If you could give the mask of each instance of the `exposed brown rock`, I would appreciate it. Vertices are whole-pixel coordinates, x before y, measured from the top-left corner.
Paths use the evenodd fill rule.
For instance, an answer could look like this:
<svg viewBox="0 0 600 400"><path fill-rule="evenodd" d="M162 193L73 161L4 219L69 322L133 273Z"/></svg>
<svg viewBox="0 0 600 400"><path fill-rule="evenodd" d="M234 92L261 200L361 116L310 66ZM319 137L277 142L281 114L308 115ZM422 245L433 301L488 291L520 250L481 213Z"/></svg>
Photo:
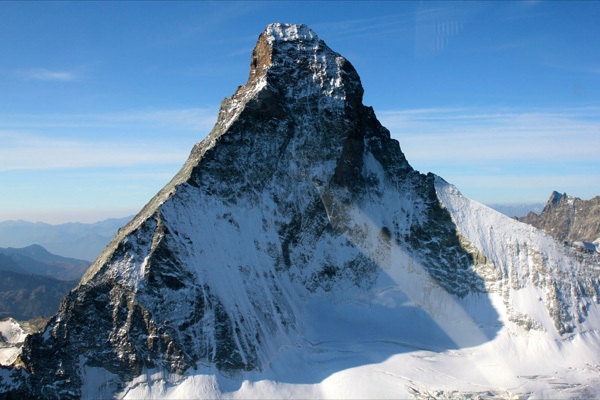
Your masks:
<svg viewBox="0 0 600 400"><path fill-rule="evenodd" d="M518 220L540 229L559 240L571 244L576 241L593 242L600 237L600 195L588 200L583 200L577 197L569 196L565 193L561 194L555 191L550 197L544 209L540 215L531 212Z"/></svg>

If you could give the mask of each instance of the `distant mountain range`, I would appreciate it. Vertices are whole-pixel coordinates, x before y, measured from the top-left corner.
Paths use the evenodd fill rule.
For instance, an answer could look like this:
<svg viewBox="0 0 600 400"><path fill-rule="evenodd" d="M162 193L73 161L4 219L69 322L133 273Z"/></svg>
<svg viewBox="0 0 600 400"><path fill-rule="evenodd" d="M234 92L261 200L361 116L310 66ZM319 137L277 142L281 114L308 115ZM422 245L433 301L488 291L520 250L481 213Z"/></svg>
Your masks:
<svg viewBox="0 0 600 400"><path fill-rule="evenodd" d="M79 280L90 265L88 261L62 257L51 253L39 245L33 245L23 248L0 248L0 318L12 317L17 320L29 320L36 317L48 317L56 313L60 302L68 292L76 286Z"/></svg>
<svg viewBox="0 0 600 400"><path fill-rule="evenodd" d="M54 225L39 222L15 221L0 221L0 247L0 263L0 318L12 317L17 320L23 321L38 317L48 317L56 313L58 306L67 293L75 287L91 263L119 230L131 217L109 219L95 223L69 223Z"/></svg>
<svg viewBox="0 0 600 400"><path fill-rule="evenodd" d="M6 221L0 222L0 247L24 247L34 244L39 244L52 253L67 257L90 261L94 260L112 239L120 227L129 221L131 217L109 219L92 224L80 223L68 223L55 225L39 222L34 223L20 220L16 221Z"/></svg>
<svg viewBox="0 0 600 400"><path fill-rule="evenodd" d="M31 275L31 274L49 277L60 280L69 281L79 280L87 269L91 263L89 261L59 256L51 253L43 247L39 245L32 245L22 248L0 248L0 270Z"/></svg>
<svg viewBox="0 0 600 400"><path fill-rule="evenodd" d="M507 216L520 218L525 216L531 212L538 214L542 211L544 207L544 203L493 203L491 204L485 204L489 207Z"/></svg>
<svg viewBox="0 0 600 400"><path fill-rule="evenodd" d="M36 275L30 275L17 273L9 271L0 270L0 318L6 318L11 317L17 320L24 321L39 317L47 318L55 314L60 303L67 293L77 285L77 281L61 281L53 278Z"/></svg>

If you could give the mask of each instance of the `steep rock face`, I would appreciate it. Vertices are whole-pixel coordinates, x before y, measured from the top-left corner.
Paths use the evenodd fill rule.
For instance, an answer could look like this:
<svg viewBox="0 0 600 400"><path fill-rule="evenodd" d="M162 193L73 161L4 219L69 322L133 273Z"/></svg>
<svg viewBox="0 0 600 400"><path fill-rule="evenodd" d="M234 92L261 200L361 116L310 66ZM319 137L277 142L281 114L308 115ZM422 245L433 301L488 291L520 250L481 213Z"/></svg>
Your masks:
<svg viewBox="0 0 600 400"><path fill-rule="evenodd" d="M555 191L550 197L541 214L538 215L532 212L519 220L542 230L555 238L561 242L567 242L571 244L578 241L593 242L600 238L600 195L588 200L584 200L565 194L561 194Z"/></svg>

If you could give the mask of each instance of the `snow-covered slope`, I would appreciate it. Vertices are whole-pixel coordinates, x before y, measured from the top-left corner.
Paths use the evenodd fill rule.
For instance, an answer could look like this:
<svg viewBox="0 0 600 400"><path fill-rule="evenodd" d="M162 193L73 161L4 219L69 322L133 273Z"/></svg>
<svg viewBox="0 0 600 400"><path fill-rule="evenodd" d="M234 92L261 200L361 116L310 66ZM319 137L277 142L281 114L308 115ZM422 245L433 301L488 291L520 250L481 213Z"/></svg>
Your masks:
<svg viewBox="0 0 600 400"><path fill-rule="evenodd" d="M354 67L303 25L272 24L262 33L252 54L249 81L222 103L217 123L206 139L196 145L181 171L116 236L69 295L42 334L28 336L15 368L0 370L0 388L13 396L161 398L309 398L466 396L593 395L597 373L598 281L597 258L575 258L545 235L459 196L457 190L432 174L424 175L410 168L398 144L362 102L363 89Z"/></svg>
<svg viewBox="0 0 600 400"><path fill-rule="evenodd" d="M14 362L21 351L21 348L26 337L27 333L19 324L18 322L11 318L8 318L0 320L0 364L5 366L10 365Z"/></svg>
<svg viewBox="0 0 600 400"><path fill-rule="evenodd" d="M600 292L600 258L593 254L582 254L558 242L543 232L526 224L516 221L462 196L457 188L438 177L436 181L436 189L441 202L448 210L457 226L459 233L477 248L489 261L484 268L475 267L479 275L486 276L486 288L488 292L500 292L505 300L505 305L510 313L510 318L528 328L553 332L560 335L576 331L581 332L600 328L593 319L591 325L588 319L588 310L597 303Z"/></svg>

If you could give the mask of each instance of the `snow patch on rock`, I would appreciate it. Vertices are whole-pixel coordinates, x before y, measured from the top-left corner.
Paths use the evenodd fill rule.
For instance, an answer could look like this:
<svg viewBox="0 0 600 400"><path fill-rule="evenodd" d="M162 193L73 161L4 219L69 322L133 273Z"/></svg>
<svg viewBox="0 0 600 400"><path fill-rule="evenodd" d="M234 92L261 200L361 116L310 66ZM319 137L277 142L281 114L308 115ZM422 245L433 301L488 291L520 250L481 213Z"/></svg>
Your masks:
<svg viewBox="0 0 600 400"><path fill-rule="evenodd" d="M23 343L28 334L18 322L11 318L0 320L0 365L11 365L21 353Z"/></svg>

